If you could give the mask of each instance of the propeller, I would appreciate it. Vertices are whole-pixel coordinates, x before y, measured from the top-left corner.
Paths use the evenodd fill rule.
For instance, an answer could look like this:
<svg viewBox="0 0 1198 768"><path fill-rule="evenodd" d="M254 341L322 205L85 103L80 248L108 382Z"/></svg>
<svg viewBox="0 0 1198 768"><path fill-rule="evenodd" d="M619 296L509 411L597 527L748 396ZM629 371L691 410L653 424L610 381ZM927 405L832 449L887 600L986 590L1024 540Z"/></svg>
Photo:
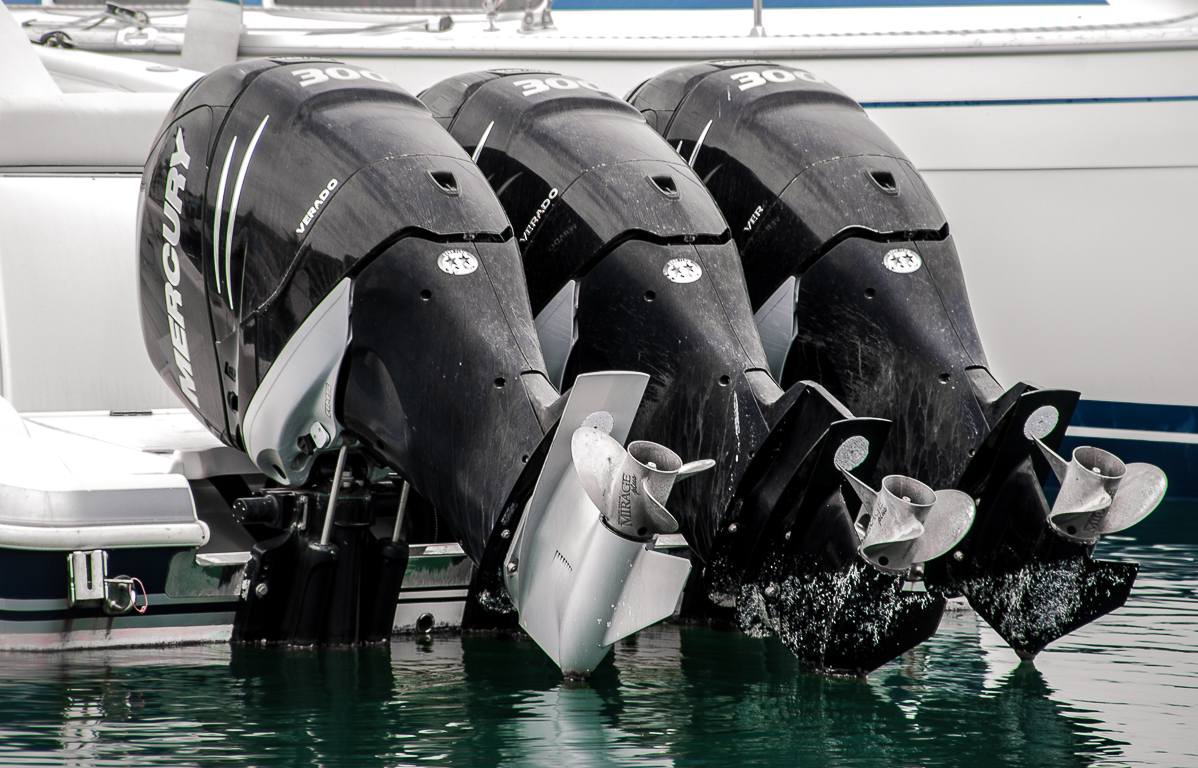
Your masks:
<svg viewBox="0 0 1198 768"><path fill-rule="evenodd" d="M1167 491L1167 479L1163 471L1153 465L1142 463L1126 464L1112 453L1095 447L1081 446L1075 449L1070 460L1066 460L1041 440L1054 429L1059 418L1057 410L1051 406L1043 406L1032 413L1024 425L1024 435L1036 444L1048 461L1061 484L1061 489L1049 514L1049 521L1055 531L1065 538L1079 543L1094 544L1102 534L1123 530L1142 520L1158 506Z"/></svg>
<svg viewBox="0 0 1198 768"><path fill-rule="evenodd" d="M899 475L890 475L883 479L881 490L876 491L850 473L847 461L842 465L838 451L837 465L863 503L856 522L857 533L861 540L859 552L866 561L885 572L904 573L915 564L925 562L945 554L964 538L974 520L975 504L968 494L955 490L934 491L928 486L912 478Z"/></svg>
<svg viewBox="0 0 1198 768"><path fill-rule="evenodd" d="M702 460L684 464L676 453L661 445L647 441L631 442L626 449L601 428L583 426L576 430L571 440L571 450L575 466L584 490L598 509L606 525L620 535L637 540L647 540L656 535L676 532L680 525L664 505L676 480L684 478L715 466L713 460Z"/></svg>
<svg viewBox="0 0 1198 768"><path fill-rule="evenodd" d="M637 441L623 446L649 376L617 371L579 375L573 386L535 488L505 556L503 579L523 627L569 677L582 677L593 671L617 640L672 615L691 569L689 560L655 550L656 536L678 530L678 521L663 507L677 479L712 466L712 461L683 463L676 453L656 443Z"/></svg>

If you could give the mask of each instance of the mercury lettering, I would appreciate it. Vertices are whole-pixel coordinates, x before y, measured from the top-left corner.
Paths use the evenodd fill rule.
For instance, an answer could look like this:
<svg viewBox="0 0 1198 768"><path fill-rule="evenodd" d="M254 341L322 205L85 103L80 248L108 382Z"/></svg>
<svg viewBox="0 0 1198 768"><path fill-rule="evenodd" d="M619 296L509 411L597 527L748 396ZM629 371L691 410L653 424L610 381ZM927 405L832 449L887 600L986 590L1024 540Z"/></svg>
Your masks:
<svg viewBox="0 0 1198 768"><path fill-rule="evenodd" d="M186 177L178 168L189 169L191 159L185 147L182 127L178 128L174 138L175 147L170 159L163 204L163 211L166 218L162 228L164 242L162 248L162 263L165 280L164 287L168 324L180 390L195 407L199 408L183 313L183 300L178 288L181 278L181 267L177 250L179 243L181 207L180 192L185 191Z"/></svg>

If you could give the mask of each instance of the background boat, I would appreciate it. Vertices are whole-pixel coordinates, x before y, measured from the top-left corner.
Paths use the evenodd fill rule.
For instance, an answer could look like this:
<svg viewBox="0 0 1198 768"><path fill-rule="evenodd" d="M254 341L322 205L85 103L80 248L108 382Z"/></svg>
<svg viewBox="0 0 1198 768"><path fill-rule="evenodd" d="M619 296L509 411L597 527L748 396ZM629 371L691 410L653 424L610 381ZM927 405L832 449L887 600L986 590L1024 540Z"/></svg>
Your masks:
<svg viewBox="0 0 1198 768"><path fill-rule="evenodd" d="M769 2L757 21L747 0L557 0L548 29L542 25L544 8L500 7L490 20L482 7L372 4L350 8L296 2L238 6L218 0L197 0L191 5L144 6L153 35L118 13L102 21L111 28L131 30L120 42L78 44L123 54L107 58L37 46L39 58L65 103L89 104L91 126L80 134L52 107L32 119L7 111L2 183L8 188L3 215L28 223L51 209L22 190L47 185L14 179L13 172L56 170L67 195L105 206L114 248L128 241L115 231L131 227L136 171L171 96L194 78L181 67L215 68L223 39L226 58L301 55L352 58L415 93L448 75L494 67L532 68L582 77L619 96L653 74L681 62L714 58L763 58L812 72L857 99L924 173L944 210L960 250L976 318L997 379L1079 389L1083 396L1066 449L1083 439L1132 460L1154 462L1169 472L1171 497L1198 495L1198 348L1187 340L1196 324L1190 298L1198 263L1187 255L1186 227L1198 184L1198 3L1188 0L1038 3L842 2ZM118 400L64 386L57 370L22 363L20 346L3 345L4 392L20 410L175 406L143 358L130 299L124 330L110 329L103 344L80 343L80 353L109 360L119 346L122 374ZM28 37L103 12L103 6L57 3L7 5ZM61 253L79 247L70 237L96 238L95 227L62 232ZM28 317L21 296L5 295L5 315ZM112 188L99 195L80 187Z"/></svg>

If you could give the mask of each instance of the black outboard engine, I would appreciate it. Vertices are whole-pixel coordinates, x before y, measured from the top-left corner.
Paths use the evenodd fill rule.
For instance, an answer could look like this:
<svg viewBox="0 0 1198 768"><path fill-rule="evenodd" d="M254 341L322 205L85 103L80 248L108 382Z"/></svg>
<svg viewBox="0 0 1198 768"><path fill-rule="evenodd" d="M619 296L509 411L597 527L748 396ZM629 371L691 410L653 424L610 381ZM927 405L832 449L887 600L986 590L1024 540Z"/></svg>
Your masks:
<svg viewBox="0 0 1198 768"><path fill-rule="evenodd" d="M538 479L547 493L590 471L569 449L579 431L601 446L604 460L628 456L622 445L647 376L609 373L581 382L567 404L550 384L538 343L511 226L481 173L417 100L375 72L333 61L257 60L230 65L198 81L172 108L145 170L139 244L143 326L147 347L161 374L198 417L228 444L244 449L275 486L235 504L240 519L280 533L256 545L234 633L235 640L344 643L389 636L406 557L401 507L392 536L380 540L370 529L382 509L395 510L404 481L431 505L477 564L489 540L515 539L505 522L533 496ZM550 520L559 508L584 516L593 529L611 511L570 488L543 503ZM624 583L631 567L579 557L576 567L601 584ZM665 585L648 566L636 572L673 607L687 574L672 565ZM562 664L568 672L589 672L609 647L589 640L585 653ZM556 623L560 605L531 607L525 617ZM549 442L564 410L574 422ZM538 582L538 569L520 569L527 581ZM599 410L607 416L584 428L583 421ZM605 535L588 528L580 543Z"/></svg>
<svg viewBox="0 0 1198 768"><path fill-rule="evenodd" d="M944 215L918 172L856 102L809 72L765 62L718 62L674 68L640 85L627 98L702 177L731 224L742 257L751 301L773 372L784 385L807 378L819 382L857 413L890 419L895 425L876 467L875 477L902 470L931 485L960 488L978 501L977 520L967 538L947 556L927 564L928 586L946 595L962 594L1023 658L1031 658L1049 642L1123 604L1135 579L1136 565L1092 560L1098 534L1128 527L1153 509L1164 494L1165 476L1149 464L1125 466L1115 456L1090 448L1078 449L1070 463L1056 455L1079 396L1075 392L1039 389L1021 382L1005 392L990 373L970 309L960 265ZM1064 487L1051 510L1041 489L1051 466Z"/></svg>
<svg viewBox="0 0 1198 768"><path fill-rule="evenodd" d="M582 80L547 72L509 71L471 73L444 80L420 97L475 159L516 227L538 331L553 382L568 387L580 374L612 368L648 372L648 391L633 424L633 437L663 442L689 454L715 457L714 469L679 489L672 512L705 571L685 609L709 617L735 605L738 623L756 633L776 632L811 668L857 673L873 669L932 635L940 619L942 599L901 590L918 546L955 545L972 518L972 501L952 491L940 500L936 513L884 542L893 548L901 538L906 562L862 558L853 515L861 505L841 473L870 474L889 425L877 419L857 419L818 385L802 381L783 391L771 377L752 316L737 252L725 221L698 178L628 105ZM895 519L914 520L911 510L898 510Z"/></svg>

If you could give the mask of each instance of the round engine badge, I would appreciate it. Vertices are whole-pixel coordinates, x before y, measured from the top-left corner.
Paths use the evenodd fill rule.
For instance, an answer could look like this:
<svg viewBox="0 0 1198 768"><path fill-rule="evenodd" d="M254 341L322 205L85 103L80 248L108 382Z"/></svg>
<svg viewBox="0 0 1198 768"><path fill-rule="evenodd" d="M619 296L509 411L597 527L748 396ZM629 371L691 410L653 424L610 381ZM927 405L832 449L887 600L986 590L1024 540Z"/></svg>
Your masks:
<svg viewBox="0 0 1198 768"><path fill-rule="evenodd" d="M1025 423L1023 430L1025 436L1029 439L1043 439L1055 429L1059 420L1059 412L1055 407L1046 405L1038 408L1031 414Z"/></svg>
<svg viewBox="0 0 1198 768"><path fill-rule="evenodd" d="M868 441L864 436L856 435L848 438L837 449L833 458L834 465L840 470L847 471L857 468L868 456L870 446Z"/></svg>
<svg viewBox="0 0 1198 768"><path fill-rule="evenodd" d="M667 262L662 272L671 282L682 284L695 282L702 277L702 268L695 262L686 258L676 258Z"/></svg>
<svg viewBox="0 0 1198 768"><path fill-rule="evenodd" d="M477 258L472 254L466 251L454 249L441 252L437 262L438 266L443 272L453 275L465 275L475 272L479 266Z"/></svg>
<svg viewBox="0 0 1198 768"><path fill-rule="evenodd" d="M887 269L895 273L908 274L917 271L922 265L922 260L919 254L909 249L901 248L888 251L884 258L884 264Z"/></svg>

